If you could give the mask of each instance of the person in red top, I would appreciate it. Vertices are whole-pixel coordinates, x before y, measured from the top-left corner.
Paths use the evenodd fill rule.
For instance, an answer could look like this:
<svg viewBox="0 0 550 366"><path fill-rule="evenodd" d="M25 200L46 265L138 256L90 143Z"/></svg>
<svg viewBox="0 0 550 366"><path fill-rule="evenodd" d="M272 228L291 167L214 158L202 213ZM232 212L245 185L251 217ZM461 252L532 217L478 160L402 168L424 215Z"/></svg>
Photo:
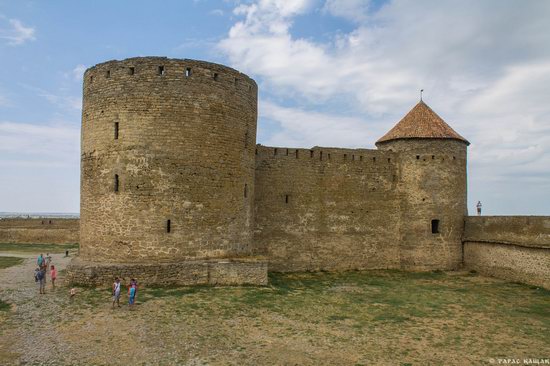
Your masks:
<svg viewBox="0 0 550 366"><path fill-rule="evenodd" d="M52 289L55 289L55 282L57 275L57 270L56 270L54 265L51 265L50 273L52 285Z"/></svg>

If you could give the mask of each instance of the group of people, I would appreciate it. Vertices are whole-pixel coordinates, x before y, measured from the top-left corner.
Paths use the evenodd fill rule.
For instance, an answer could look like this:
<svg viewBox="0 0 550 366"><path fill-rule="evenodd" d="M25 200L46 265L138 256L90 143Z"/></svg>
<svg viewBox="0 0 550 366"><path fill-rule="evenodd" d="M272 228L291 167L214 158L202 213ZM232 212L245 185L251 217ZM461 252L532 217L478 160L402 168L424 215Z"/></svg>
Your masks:
<svg viewBox="0 0 550 366"><path fill-rule="evenodd" d="M119 277L115 277L115 280L112 286L112 293L113 297L112 308L115 309L115 302L120 308L120 302L121 290L122 286L121 281ZM136 280L133 277L127 287L128 291L128 304L131 309L135 303L135 301L137 294L138 285Z"/></svg>
<svg viewBox="0 0 550 366"><path fill-rule="evenodd" d="M57 271L54 265L52 263L51 265L52 259L48 252L45 258L42 253L37 259L37 267L34 274L35 281L39 284L39 294L45 294L46 281L47 275L49 269L52 287L55 291L55 283L57 276Z"/></svg>

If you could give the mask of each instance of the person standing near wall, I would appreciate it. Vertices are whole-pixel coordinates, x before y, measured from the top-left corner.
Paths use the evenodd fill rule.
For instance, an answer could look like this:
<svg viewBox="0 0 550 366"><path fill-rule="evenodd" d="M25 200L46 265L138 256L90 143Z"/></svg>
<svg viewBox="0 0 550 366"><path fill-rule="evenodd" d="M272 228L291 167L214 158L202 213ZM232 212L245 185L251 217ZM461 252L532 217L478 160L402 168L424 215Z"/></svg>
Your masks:
<svg viewBox="0 0 550 366"><path fill-rule="evenodd" d="M118 307L120 307L120 303L119 303L121 291L121 285L120 280L117 276L115 279L115 281L112 286L112 291L113 297L112 308L114 309L115 305L115 301L117 303Z"/></svg>
<svg viewBox="0 0 550 366"><path fill-rule="evenodd" d="M477 213L478 216L481 216L482 205L481 201L478 201L476 205Z"/></svg>

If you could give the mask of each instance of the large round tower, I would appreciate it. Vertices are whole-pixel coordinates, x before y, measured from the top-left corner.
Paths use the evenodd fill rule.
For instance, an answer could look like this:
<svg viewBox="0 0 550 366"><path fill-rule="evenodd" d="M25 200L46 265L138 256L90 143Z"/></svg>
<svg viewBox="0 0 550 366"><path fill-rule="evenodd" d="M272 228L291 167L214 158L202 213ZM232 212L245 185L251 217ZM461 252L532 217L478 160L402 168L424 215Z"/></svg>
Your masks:
<svg viewBox="0 0 550 366"><path fill-rule="evenodd" d="M464 218L467 214L467 147L470 143L457 133L426 104L421 101L384 136L375 143L379 149L397 151L400 156L399 176L400 212L400 258L401 268L414 270L455 269L462 263L462 238Z"/></svg>
<svg viewBox="0 0 550 366"><path fill-rule="evenodd" d="M83 113L82 117L80 257L83 261L118 263L157 263L187 260L243 257L252 253L253 199L257 105L257 85L251 78L231 68L207 62L156 57L140 57L102 63L88 69L84 75Z"/></svg>

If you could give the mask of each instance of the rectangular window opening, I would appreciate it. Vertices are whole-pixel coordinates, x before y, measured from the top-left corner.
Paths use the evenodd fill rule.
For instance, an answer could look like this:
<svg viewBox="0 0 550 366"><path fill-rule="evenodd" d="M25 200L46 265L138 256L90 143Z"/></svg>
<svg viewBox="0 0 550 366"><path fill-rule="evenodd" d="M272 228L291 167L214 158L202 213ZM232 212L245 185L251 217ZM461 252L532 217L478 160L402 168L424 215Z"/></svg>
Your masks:
<svg viewBox="0 0 550 366"><path fill-rule="evenodd" d="M313 158L314 156L314 151L312 150L310 150L310 158Z"/></svg>
<svg viewBox="0 0 550 366"><path fill-rule="evenodd" d="M363 156L360 156L360 159L358 160L363 161Z"/></svg>
<svg viewBox="0 0 550 366"><path fill-rule="evenodd" d="M344 154L343 156L343 160L346 161L347 159L347 154Z"/></svg>
<svg viewBox="0 0 550 366"><path fill-rule="evenodd" d="M114 181L114 192L119 192L119 175L117 174L115 174Z"/></svg>
<svg viewBox="0 0 550 366"><path fill-rule="evenodd" d="M435 159L435 155L432 155L431 158L432 160Z"/></svg>
<svg viewBox="0 0 550 366"><path fill-rule="evenodd" d="M135 67L129 67L129 75L134 75L135 73Z"/></svg>
<svg viewBox="0 0 550 366"><path fill-rule="evenodd" d="M190 77L192 74L192 69L190 68L186 68L185 71L185 75L186 77Z"/></svg>
<svg viewBox="0 0 550 366"><path fill-rule="evenodd" d="M234 81L235 86L237 86L239 81L239 79L237 78L235 78Z"/></svg>
<svg viewBox="0 0 550 366"><path fill-rule="evenodd" d="M439 224L440 220L436 219L433 219L431 222L431 231L434 235L435 234L439 233Z"/></svg>
<svg viewBox="0 0 550 366"><path fill-rule="evenodd" d="M159 66L158 69L158 75L162 75L161 76L165 75L165 70L164 66Z"/></svg>
<svg viewBox="0 0 550 366"><path fill-rule="evenodd" d="M276 148L274 148L274 155L277 155L278 151L278 149Z"/></svg>
<svg viewBox="0 0 550 366"><path fill-rule="evenodd" d="M166 223L166 232L169 233L171 232L171 221L169 218Z"/></svg>
<svg viewBox="0 0 550 366"><path fill-rule="evenodd" d="M93 81L93 76L90 76L90 80L89 78L91 84Z"/></svg>
<svg viewBox="0 0 550 366"><path fill-rule="evenodd" d="M352 155L352 161L355 161L355 155Z"/></svg>
<svg viewBox="0 0 550 366"><path fill-rule="evenodd" d="M214 73L213 75L213 79L216 81L218 81L218 73Z"/></svg>
<svg viewBox="0 0 550 366"><path fill-rule="evenodd" d="M287 195L289 194L285 195L285 203L288 204L289 202L289 195Z"/></svg>
<svg viewBox="0 0 550 366"><path fill-rule="evenodd" d="M116 141L119 137L119 122L115 122L114 125L114 138Z"/></svg>
<svg viewBox="0 0 550 366"><path fill-rule="evenodd" d="M299 150L296 150L295 153L296 160L297 159L299 158Z"/></svg>
<svg viewBox="0 0 550 366"><path fill-rule="evenodd" d="M111 74L110 70L107 70L106 73L106 78L110 78Z"/></svg>
<svg viewBox="0 0 550 366"><path fill-rule="evenodd" d="M419 160L420 158L420 156L418 155L416 155L416 159Z"/></svg>
<svg viewBox="0 0 550 366"><path fill-rule="evenodd" d="M372 160L374 164L376 161L376 157L373 157Z"/></svg>
<svg viewBox="0 0 550 366"><path fill-rule="evenodd" d="M286 156L290 155L289 154L289 150L287 147L286 152Z"/></svg>
<svg viewBox="0 0 550 366"><path fill-rule="evenodd" d="M391 162L391 158L389 158L387 160L389 164Z"/></svg>
<svg viewBox="0 0 550 366"><path fill-rule="evenodd" d="M321 151L320 150L319 155L320 161L324 160L323 159L323 152Z"/></svg>

